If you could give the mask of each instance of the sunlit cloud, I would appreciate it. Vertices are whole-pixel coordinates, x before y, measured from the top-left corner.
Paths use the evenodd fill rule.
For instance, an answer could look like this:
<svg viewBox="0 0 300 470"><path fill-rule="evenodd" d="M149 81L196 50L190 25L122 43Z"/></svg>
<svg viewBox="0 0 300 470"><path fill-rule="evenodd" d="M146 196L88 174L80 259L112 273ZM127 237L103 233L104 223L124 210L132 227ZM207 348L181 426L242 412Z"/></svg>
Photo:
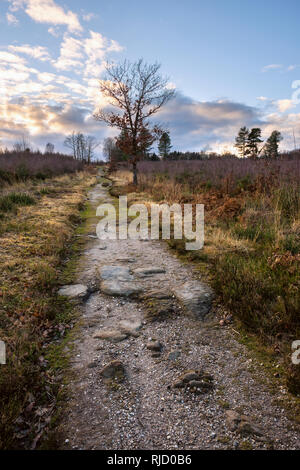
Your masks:
<svg viewBox="0 0 300 470"><path fill-rule="evenodd" d="M53 65L59 70L71 70L73 69L82 68L83 62L82 42L75 38L65 35L62 42L60 51L60 55L58 59Z"/></svg>
<svg viewBox="0 0 300 470"><path fill-rule="evenodd" d="M115 40L82 25L94 19L96 15L82 11L77 14L66 7L58 0L6 0L10 3L6 21L12 26L18 24L22 27L24 12L29 16L25 19L32 25L31 20L40 24L45 24L45 33L49 42L45 42L43 37L36 43L15 43L0 47L0 139L11 146L23 132L30 137L33 145L42 147L52 139L57 149L62 150L65 135L73 131L81 131L93 135L100 140L117 132L92 119L93 113L108 103L99 91L99 81L103 76L106 64L123 51L124 47ZM283 132L284 141L281 145L286 148L293 145L292 139L293 133L300 136L300 114L292 113L295 104L289 99L276 100L265 96L257 96L257 107L251 106L228 99L209 101L197 101L178 92L175 98L170 102L155 116L155 120L171 132L173 148L181 150L195 150L234 151L233 145L236 134L241 126L262 128L265 140L275 128ZM272 71L287 72L297 69L297 65L284 66L280 64L270 64L261 69L265 72ZM168 87L175 90L177 84L169 82ZM54 43L54 48L48 45Z"/></svg>
<svg viewBox="0 0 300 470"><path fill-rule="evenodd" d="M64 36L60 51L60 55L58 59L54 64L57 69L67 71L72 70L78 73L78 70L83 69L85 76L100 76L104 69L105 62L104 60L109 53L114 52L122 52L123 48L117 41L109 39L99 33L93 31L89 31L89 37L78 39L66 34Z"/></svg>
<svg viewBox="0 0 300 470"><path fill-rule="evenodd" d="M282 99L277 101L278 110L283 113L288 110L295 107L295 103L290 99Z"/></svg>
<svg viewBox="0 0 300 470"><path fill-rule="evenodd" d="M13 13L22 8L33 20L39 23L42 23L58 25L65 25L70 32L81 32L83 29L76 14L70 10L66 11L52 0L8 0L11 4L10 9Z"/></svg>

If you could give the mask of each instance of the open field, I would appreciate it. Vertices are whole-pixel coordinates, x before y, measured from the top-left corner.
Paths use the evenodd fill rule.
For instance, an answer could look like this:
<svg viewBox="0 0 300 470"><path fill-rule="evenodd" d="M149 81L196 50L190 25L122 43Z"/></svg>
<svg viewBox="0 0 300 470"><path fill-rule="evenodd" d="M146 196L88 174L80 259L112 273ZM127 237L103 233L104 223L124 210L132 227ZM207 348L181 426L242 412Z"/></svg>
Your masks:
<svg viewBox="0 0 300 470"><path fill-rule="evenodd" d="M0 338L7 343L7 364L1 367L0 384L0 449L33 448L39 444L55 415L57 402L61 393L61 371L67 359L55 345L61 339L73 328L74 312L69 302L56 298L57 284L71 281L73 274L73 259L80 247L80 238L73 238L76 228L85 218L85 197L87 189L96 181L92 170L49 178L44 181L40 179L30 179L10 185L6 183L0 190L0 246L1 260L0 283Z"/></svg>
<svg viewBox="0 0 300 470"><path fill-rule="evenodd" d="M203 203L205 207L205 247L199 252L186 252L184 240L172 240L168 243L186 261L195 263L202 275L209 280L219 296L219 300L230 313L239 327L248 332L268 356L280 364L290 391L296 394L300 392L300 380L299 367L291 365L291 343L300 336L299 306L300 224L300 161L297 157L278 161L256 160L242 160L234 158L184 162L140 162L139 167L139 183L138 190L156 202ZM123 170L116 174L124 181L130 182L130 173ZM123 192L131 192L135 190L129 183Z"/></svg>

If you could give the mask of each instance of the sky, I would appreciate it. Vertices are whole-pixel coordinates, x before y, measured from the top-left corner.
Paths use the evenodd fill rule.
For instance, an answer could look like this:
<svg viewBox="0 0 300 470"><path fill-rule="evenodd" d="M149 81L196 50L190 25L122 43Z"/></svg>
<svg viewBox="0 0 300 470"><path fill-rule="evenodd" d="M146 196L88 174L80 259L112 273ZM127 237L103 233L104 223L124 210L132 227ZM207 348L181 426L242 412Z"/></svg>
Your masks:
<svg viewBox="0 0 300 470"><path fill-rule="evenodd" d="M148 63L161 62L161 72L168 77L171 86L176 88L176 96L157 115L158 122L169 130L174 150L207 151L225 152L234 150L234 139L241 126L261 127L264 140L276 129L282 132L281 150L293 149L295 144L300 148L300 63L299 50L300 30L298 26L300 11L300 0L209 0L151 0L84 0L0 0L0 138L3 146L10 147L25 134L34 148L44 149L49 141L60 151L67 151L63 144L66 135L77 130L96 137L101 143L106 137L115 135L115 131L93 119L93 113L106 103L99 91L99 80L103 77L106 61L120 61L126 58L132 61L142 58ZM97 151L101 158L101 145Z"/></svg>

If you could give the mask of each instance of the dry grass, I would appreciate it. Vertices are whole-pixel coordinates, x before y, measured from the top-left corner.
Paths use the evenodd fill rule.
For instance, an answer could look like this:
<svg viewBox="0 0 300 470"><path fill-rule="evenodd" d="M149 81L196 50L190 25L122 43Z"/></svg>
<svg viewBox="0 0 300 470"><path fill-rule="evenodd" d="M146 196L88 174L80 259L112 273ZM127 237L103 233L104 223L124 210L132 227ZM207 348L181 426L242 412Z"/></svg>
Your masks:
<svg viewBox="0 0 300 470"><path fill-rule="evenodd" d="M7 344L7 365L1 366L0 387L0 448L5 449L30 447L37 445L48 425L55 407L59 390L59 383L50 362L45 359L47 352L47 345L63 336L72 317L69 304L58 300L56 296L57 285L63 280L63 271L62 260L72 254L71 246L76 225L81 221L80 217L86 190L96 180L93 175L83 172L70 176L61 176L41 182L31 181L16 184L2 188L0 197L13 192L18 194L25 193L34 198L35 204L24 207L15 206L14 210L4 213L0 221L0 248L1 260L0 283L0 336Z"/></svg>
<svg viewBox="0 0 300 470"><path fill-rule="evenodd" d="M299 173L293 172L291 181L271 178L265 180L265 185L251 184L245 179L231 189L226 185L227 175L223 175L224 183L215 186L201 183L193 174L180 174L174 161L175 169L171 168L172 164L168 163L167 172L159 173L159 168L155 171L140 174L140 183L138 188L145 200L151 199L156 202L203 203L205 207L205 245L202 251L188 253L185 249L185 240L170 240L169 245L187 260L197 264L203 275L207 275L219 296L220 300L233 315L237 323L249 333L255 335L268 351L272 351L274 361L283 363L289 388L295 394L300 393L300 368L291 365L291 343L300 337L299 299L300 285L300 206ZM124 191L130 190L130 186L126 185Z"/></svg>

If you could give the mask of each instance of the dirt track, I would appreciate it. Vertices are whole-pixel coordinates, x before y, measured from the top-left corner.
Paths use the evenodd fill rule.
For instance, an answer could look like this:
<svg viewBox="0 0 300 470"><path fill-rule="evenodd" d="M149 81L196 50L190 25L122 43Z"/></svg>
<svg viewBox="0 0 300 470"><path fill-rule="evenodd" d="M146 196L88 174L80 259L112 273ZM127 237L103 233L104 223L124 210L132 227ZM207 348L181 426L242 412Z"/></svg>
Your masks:
<svg viewBox="0 0 300 470"><path fill-rule="evenodd" d="M243 448L264 449L268 448L283 449L300 448L299 431L294 423L287 418L284 410L272 403L286 392L280 388L275 395L271 392L264 370L250 358L245 348L236 340L237 334L230 326L221 327L217 315L217 306L213 306L204 321L183 305L176 297L186 283L203 285L195 277L191 266L185 265L170 252L163 242L135 240L100 240L95 237L89 239L82 260L78 283L92 287L92 294L82 304L82 325L77 336L72 364L77 379L69 385L72 396L62 427L66 441L62 448L87 449L234 449ZM211 376L210 386L204 389L187 382L180 388L173 388L180 377L191 370L200 372L198 379L207 374ZM103 367L116 359L121 362L125 372L124 380L105 379L101 374ZM94 207L111 199L107 189L98 184L88 196ZM162 344L158 352L148 349L156 340ZM106 295L119 287L123 296ZM139 298L127 297L131 287ZM159 321L152 321L154 316L159 317Z"/></svg>

